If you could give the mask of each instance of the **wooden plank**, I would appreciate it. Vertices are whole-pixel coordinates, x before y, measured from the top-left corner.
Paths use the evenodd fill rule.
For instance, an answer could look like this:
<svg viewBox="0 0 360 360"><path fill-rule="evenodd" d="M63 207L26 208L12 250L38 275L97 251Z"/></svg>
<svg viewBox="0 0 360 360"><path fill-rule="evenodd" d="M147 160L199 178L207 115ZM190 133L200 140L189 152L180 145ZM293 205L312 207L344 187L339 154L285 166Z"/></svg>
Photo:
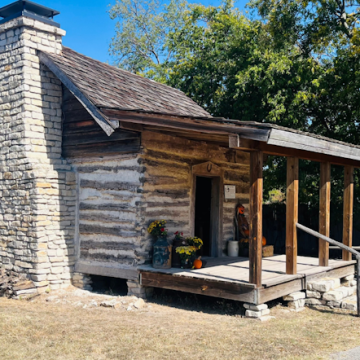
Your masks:
<svg viewBox="0 0 360 360"><path fill-rule="evenodd" d="M331 185L331 166L329 162L320 164L320 182L319 207L320 205L319 214L319 233L320 233L330 238L330 200L331 194L330 189ZM322 239L319 239L319 266L328 266L329 260L329 243Z"/></svg>
<svg viewBox="0 0 360 360"><path fill-rule="evenodd" d="M241 137L258 141L267 141L270 133L270 127L254 127L247 125L241 125L241 121L228 120L224 119L220 121L213 118L205 119L195 118L191 118L183 116L156 114L152 114L140 112L111 109L101 108L102 113L112 119L115 119L121 122L127 122L145 125L154 125L160 127L165 127L193 131L199 131L204 133L227 134L232 133L241 135Z"/></svg>
<svg viewBox="0 0 360 360"><path fill-rule="evenodd" d="M249 282L254 284L260 288L262 280L261 278L262 268L262 207L263 185L263 153L259 151L250 153L250 197L249 220L249 228L250 232L249 239Z"/></svg>
<svg viewBox="0 0 360 360"><path fill-rule="evenodd" d="M213 281L202 279L198 279L167 274L140 271L141 285L145 286L162 288L197 294L234 300L252 303L255 301L255 289L239 284L235 284L227 282Z"/></svg>
<svg viewBox="0 0 360 360"><path fill-rule="evenodd" d="M344 185L343 208L343 244L352 247L353 223L353 210L354 188L354 178L353 176L354 168L347 165L344 169ZM348 251L344 250L342 252L342 260L352 260L352 255Z"/></svg>
<svg viewBox="0 0 360 360"><path fill-rule="evenodd" d="M54 74L67 88L79 101L84 107L92 116L95 120L105 132L108 136L115 131L113 130L117 127L110 121L105 117L102 114L92 102L87 98L64 72L43 52L39 52L38 56L41 62L47 66Z"/></svg>
<svg viewBox="0 0 360 360"><path fill-rule="evenodd" d="M295 132L277 129L272 129L267 143L270 145L274 145L308 151L332 155L356 160L360 159L360 149L356 147L349 146L328 140L322 139L304 134L295 133Z"/></svg>
<svg viewBox="0 0 360 360"><path fill-rule="evenodd" d="M295 157L289 157L287 160L287 181L286 204L286 274L297 274L297 233L296 224L298 220L298 193L299 163L299 159Z"/></svg>
<svg viewBox="0 0 360 360"><path fill-rule="evenodd" d="M79 260L75 265L75 271L78 272L92 275L109 276L107 277L121 278L131 280L137 280L139 274L136 267L130 268L132 267L122 267L118 265L114 264L103 264L95 262L86 262Z"/></svg>
<svg viewBox="0 0 360 360"><path fill-rule="evenodd" d="M355 272L355 264L350 264L352 265L345 266L338 268L332 269L328 271L324 272L320 272L313 274L306 274L306 282L317 279L325 277L343 278L344 277L349 275L353 275Z"/></svg>
<svg viewBox="0 0 360 360"><path fill-rule="evenodd" d="M249 151L253 151L254 148L260 150L269 155L289 157L297 157L301 159L309 160L319 162L329 162L334 165L338 165L342 166L346 165L351 166L358 168L360 167L360 158L355 160L349 159L342 157L319 153L315 152L289 148L284 143L283 146L278 146L266 144L265 142L254 142L254 144ZM244 151L246 149L241 149Z"/></svg>
<svg viewBox="0 0 360 360"><path fill-rule="evenodd" d="M277 299L283 296L290 294L290 293L300 291L306 288L305 283L305 278L301 278L297 279L282 283L282 284L260 289L258 289L257 298L257 304L262 304L272 300Z"/></svg>

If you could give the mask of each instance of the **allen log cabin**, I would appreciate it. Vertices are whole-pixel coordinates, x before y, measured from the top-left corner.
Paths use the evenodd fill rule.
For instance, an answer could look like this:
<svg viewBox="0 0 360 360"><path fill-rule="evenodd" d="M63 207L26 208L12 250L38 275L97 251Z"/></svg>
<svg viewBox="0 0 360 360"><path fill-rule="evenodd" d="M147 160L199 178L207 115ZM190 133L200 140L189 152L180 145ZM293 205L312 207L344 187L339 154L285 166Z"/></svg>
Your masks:
<svg viewBox="0 0 360 360"><path fill-rule="evenodd" d="M297 256L297 238L299 171L299 158L321 163L320 210L319 232L329 237L330 219L330 164L345 166L343 243L352 246L353 196L353 169L360 166L360 147L326 138L270 124L213 117L180 91L86 57L62 45L61 40L65 33L52 19L57 12L24 0L24 9L18 9L19 1L0 10L0 60L2 103L0 110L2 153L0 185L2 194L0 226L1 230L0 265L17 272L27 274L39 288L67 286L75 273L108 276L126 279L141 288L158 287L258 304L304 289L308 280L323 276L343 277L354 273L354 263L349 253L344 251L342 260L329 260L329 244L319 239L319 259ZM266 154L287 157L286 228L286 253L262 259L262 229L263 159ZM149 222L156 219L166 219L170 234L180 229L186 236L202 234L207 266L201 270L155 269L150 266L152 241L146 230ZM238 203L245 205L250 227L249 258L231 258L226 255L226 243L234 237L233 216ZM234 185L236 190L235 199L225 199L223 185Z"/></svg>

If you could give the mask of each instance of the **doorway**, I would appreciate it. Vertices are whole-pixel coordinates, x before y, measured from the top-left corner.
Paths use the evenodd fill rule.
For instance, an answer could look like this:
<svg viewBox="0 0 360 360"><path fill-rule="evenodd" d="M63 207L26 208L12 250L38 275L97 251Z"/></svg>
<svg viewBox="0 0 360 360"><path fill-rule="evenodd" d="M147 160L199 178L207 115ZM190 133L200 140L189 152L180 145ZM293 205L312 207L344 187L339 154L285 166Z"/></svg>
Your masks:
<svg viewBox="0 0 360 360"><path fill-rule="evenodd" d="M200 256L209 256L213 257L218 256L219 218L219 189L220 179L217 177L206 177L196 176L195 211L195 218L194 235L202 239L203 241L203 246L200 250Z"/></svg>

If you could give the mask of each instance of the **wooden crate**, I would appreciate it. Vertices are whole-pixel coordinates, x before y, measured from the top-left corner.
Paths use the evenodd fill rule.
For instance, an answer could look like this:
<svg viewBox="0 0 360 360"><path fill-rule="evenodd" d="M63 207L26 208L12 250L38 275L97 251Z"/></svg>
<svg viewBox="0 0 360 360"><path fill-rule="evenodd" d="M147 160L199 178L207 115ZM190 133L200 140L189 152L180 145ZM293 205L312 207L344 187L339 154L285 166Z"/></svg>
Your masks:
<svg viewBox="0 0 360 360"><path fill-rule="evenodd" d="M262 251L262 257L269 257L274 255L274 246L272 245L265 245L267 246L263 246Z"/></svg>

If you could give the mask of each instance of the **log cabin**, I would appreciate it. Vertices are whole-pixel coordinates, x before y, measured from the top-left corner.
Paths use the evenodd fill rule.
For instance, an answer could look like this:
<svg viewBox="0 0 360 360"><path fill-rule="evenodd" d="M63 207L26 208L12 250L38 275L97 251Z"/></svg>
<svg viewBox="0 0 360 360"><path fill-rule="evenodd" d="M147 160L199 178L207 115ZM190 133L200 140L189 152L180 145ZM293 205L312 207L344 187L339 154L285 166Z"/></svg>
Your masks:
<svg viewBox="0 0 360 360"><path fill-rule="evenodd" d="M55 289L66 286L83 276L96 275L126 279L131 293L142 295L150 288L157 287L236 300L256 305L305 289L308 281L326 276L343 277L354 274L354 263L349 252L344 251L342 260L330 260L328 243L319 238L319 259L297 256L297 222L298 216L299 158L321 163L320 210L319 233L329 236L330 216L330 168L333 164L343 166L345 174L343 243L352 246L353 197L353 170L360 166L360 148L354 145L270 124L213 117L183 93L175 89L84 56L62 45L62 37L66 34L52 18L59 12L28 1L19 1L0 9L0 89L1 93L0 116L1 163L0 168L0 266L12 271L26 274L39 289ZM287 157L286 228L286 253L262 259L262 235L263 159L267 154ZM201 270L161 269L151 268L152 239L147 232L148 223L156 219L166 219L170 234L182 230L185 236L201 236L204 241L203 256L207 258L207 266ZM234 216L236 206L241 203L245 206L250 227L249 258L232 258L227 256L227 242L234 239ZM231 198L225 196L225 185L236 190Z"/></svg>

